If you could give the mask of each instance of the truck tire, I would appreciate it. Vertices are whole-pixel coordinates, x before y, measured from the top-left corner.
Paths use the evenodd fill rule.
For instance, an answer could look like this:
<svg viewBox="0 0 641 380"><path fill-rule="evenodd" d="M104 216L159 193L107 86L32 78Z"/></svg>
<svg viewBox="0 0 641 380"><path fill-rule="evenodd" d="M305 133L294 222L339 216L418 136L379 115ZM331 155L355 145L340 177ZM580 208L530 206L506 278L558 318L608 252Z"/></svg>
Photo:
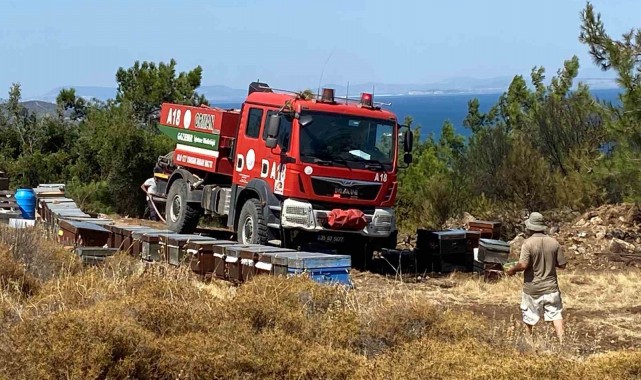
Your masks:
<svg viewBox="0 0 641 380"><path fill-rule="evenodd" d="M165 213L166 217L167 227L171 230L183 234L191 234L196 230L200 217L200 209L187 202L188 192L187 182L182 179L177 179L172 184L168 194Z"/></svg>
<svg viewBox="0 0 641 380"><path fill-rule="evenodd" d="M268 241L268 228L263 217L262 208L259 201L256 199L248 199L243 206L240 213L237 230L237 240L243 244L257 244L266 245Z"/></svg>

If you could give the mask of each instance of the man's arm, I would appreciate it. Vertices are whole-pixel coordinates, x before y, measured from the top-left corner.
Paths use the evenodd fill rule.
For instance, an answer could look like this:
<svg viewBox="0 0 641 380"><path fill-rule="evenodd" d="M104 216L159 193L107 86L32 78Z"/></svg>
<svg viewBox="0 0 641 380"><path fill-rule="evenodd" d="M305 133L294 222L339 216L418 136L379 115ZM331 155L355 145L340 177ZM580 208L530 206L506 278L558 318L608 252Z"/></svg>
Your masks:
<svg viewBox="0 0 641 380"><path fill-rule="evenodd" d="M566 269L567 264L567 260L564 255L564 253L562 249L559 244L559 246L557 249L557 253L556 257L557 261L556 267L560 269Z"/></svg>
<svg viewBox="0 0 641 380"><path fill-rule="evenodd" d="M145 185L146 184L143 184L139 187L146 193L148 193L147 188Z"/></svg>
<svg viewBox="0 0 641 380"><path fill-rule="evenodd" d="M521 248L521 252L520 257L518 263L505 272L510 276L512 276L519 272L526 270L529 264L530 254L528 246L525 243Z"/></svg>
<svg viewBox="0 0 641 380"><path fill-rule="evenodd" d="M518 272L524 271L527 267L529 263L530 262L523 262L519 261L519 262L506 271L506 272L509 276L513 276L514 275Z"/></svg>

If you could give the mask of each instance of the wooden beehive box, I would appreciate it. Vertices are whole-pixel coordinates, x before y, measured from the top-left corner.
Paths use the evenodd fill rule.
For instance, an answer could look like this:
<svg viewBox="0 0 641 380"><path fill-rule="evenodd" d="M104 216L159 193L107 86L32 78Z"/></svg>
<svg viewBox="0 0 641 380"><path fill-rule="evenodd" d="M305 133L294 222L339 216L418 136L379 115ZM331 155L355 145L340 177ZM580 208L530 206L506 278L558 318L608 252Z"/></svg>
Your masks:
<svg viewBox="0 0 641 380"><path fill-rule="evenodd" d="M479 231L481 234L481 238L494 239L500 239L501 222L495 221L488 221L476 220L468 222L468 229L474 231Z"/></svg>
<svg viewBox="0 0 641 380"><path fill-rule="evenodd" d="M107 244L110 232L103 227L92 223L61 219L58 226L59 230L58 234L60 243L74 246L101 247Z"/></svg>

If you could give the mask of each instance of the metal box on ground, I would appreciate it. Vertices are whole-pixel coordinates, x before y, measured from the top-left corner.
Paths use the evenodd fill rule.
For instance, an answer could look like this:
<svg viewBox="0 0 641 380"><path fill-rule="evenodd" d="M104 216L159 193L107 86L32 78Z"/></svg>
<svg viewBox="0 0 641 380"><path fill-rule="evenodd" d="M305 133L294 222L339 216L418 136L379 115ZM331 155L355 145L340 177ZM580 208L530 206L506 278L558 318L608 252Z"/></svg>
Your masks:
<svg viewBox="0 0 641 380"><path fill-rule="evenodd" d="M121 226L117 228L120 238L120 242L119 249L130 254L132 254L134 247L134 240L132 236L134 232L143 231L151 232L156 229L150 227L138 225L128 225L126 226Z"/></svg>
<svg viewBox="0 0 641 380"><path fill-rule="evenodd" d="M106 228L110 230L112 235L109 244L112 248L117 248L124 251L131 251L132 240L131 237L134 231L146 230L150 230L152 228L140 225L119 223L106 226Z"/></svg>
<svg viewBox="0 0 641 380"><path fill-rule="evenodd" d="M86 247L79 247L75 248L75 251L78 256L96 256L105 257L112 256L116 254L118 250L113 248L93 247L88 246Z"/></svg>
<svg viewBox="0 0 641 380"><path fill-rule="evenodd" d="M64 219L79 221L87 222L103 226L107 226L112 224L115 222L111 219L105 218L83 217L67 217Z"/></svg>
<svg viewBox="0 0 641 380"><path fill-rule="evenodd" d="M465 253L467 249L467 245L466 232L462 230L442 231L433 231L419 230L417 245L421 247L421 249L440 255L461 254Z"/></svg>
<svg viewBox="0 0 641 380"><path fill-rule="evenodd" d="M78 209L77 205L72 199L68 198L60 197L62 198L51 198L39 199L38 204L38 211L40 214L42 220L49 222L52 220L52 209L54 209L59 205L68 207L72 207Z"/></svg>
<svg viewBox="0 0 641 380"><path fill-rule="evenodd" d="M257 275L265 274L269 275L273 275L273 266L272 262L273 260L273 256L278 252L268 252L261 254L258 260L254 265L255 273Z"/></svg>
<svg viewBox="0 0 641 380"><path fill-rule="evenodd" d="M227 277L230 280L236 282L243 282L243 266L241 256L241 250L255 247L259 247L259 245L252 245L236 244L234 245L228 245L223 247L224 254L225 258Z"/></svg>
<svg viewBox="0 0 641 380"><path fill-rule="evenodd" d="M44 201L44 206L46 207L48 211L50 216L54 213L59 210L68 209L74 209L80 211L82 211L77 204L73 201L62 201L58 203L51 202L47 202L47 200Z"/></svg>
<svg viewBox="0 0 641 380"><path fill-rule="evenodd" d="M465 232L467 243L467 252L469 253L473 253L474 248L478 248L480 243L481 233L480 231L468 230L465 231Z"/></svg>
<svg viewBox="0 0 641 380"><path fill-rule="evenodd" d="M282 252L297 252L291 249L272 246L256 245L250 245L246 246L238 245L226 247L225 252L228 253L232 251L238 251L238 254L230 254L233 256L237 256L240 260L240 269L241 273L238 275L242 281L246 281L253 277L256 273L255 265L257 264L262 256L269 255L270 261L273 253Z"/></svg>
<svg viewBox="0 0 641 380"><path fill-rule="evenodd" d="M91 223L74 221L73 221L63 219L59 221L59 229L58 233L59 237L59 242L63 244L70 244L76 246L86 246L101 247L107 244L110 232L102 227Z"/></svg>
<svg viewBox="0 0 641 380"><path fill-rule="evenodd" d="M467 243L466 232L462 230L446 231L434 231L419 229L417 235L417 246L418 250L417 255L417 268L419 272L431 271L438 272L442 272L442 261L455 262L462 261L467 251Z"/></svg>
<svg viewBox="0 0 641 380"><path fill-rule="evenodd" d="M131 251L131 255L138 258L138 257L143 258L143 236L147 234L155 234L159 233L163 234L167 234L172 233L168 230L159 230L151 227L149 228L132 231L131 235L132 247Z"/></svg>
<svg viewBox="0 0 641 380"><path fill-rule="evenodd" d="M282 253L278 252L274 253L272 257L272 274L277 275L287 276L289 272L288 271L288 264L290 258L296 258L302 256L307 256L310 254L306 252L297 251L293 252L286 252Z"/></svg>
<svg viewBox="0 0 641 380"><path fill-rule="evenodd" d="M186 252L190 259L190 268L196 273L203 276L214 272L215 268L215 263L212 248L212 242L206 241L191 241L186 246Z"/></svg>
<svg viewBox="0 0 641 380"><path fill-rule="evenodd" d="M140 239L141 234L146 233L151 233L156 231L155 228L140 226L143 228L123 228L122 231L123 233L122 250L135 257L137 257L141 254L142 246Z"/></svg>
<svg viewBox="0 0 641 380"><path fill-rule="evenodd" d="M154 261L161 261L166 262L166 258L161 251L160 242L160 236L163 236L173 234L173 231L164 230L160 230L160 231L144 233L141 237L141 253L143 260Z"/></svg>
<svg viewBox="0 0 641 380"><path fill-rule="evenodd" d="M77 247L75 251L81 257L83 264L88 265L99 265L103 263L107 258L116 254L118 250L113 248L91 247Z"/></svg>
<svg viewBox="0 0 641 380"><path fill-rule="evenodd" d="M64 197L65 193L65 184L38 184L38 186L33 189L36 194L38 199L49 198L53 198Z"/></svg>
<svg viewBox="0 0 641 380"><path fill-rule="evenodd" d="M59 226L60 220L66 219L70 217L89 217L89 215L83 212L79 209L73 208L67 209L60 209L52 210L51 217L51 221L48 223L53 229L55 231L59 230Z"/></svg>
<svg viewBox="0 0 641 380"><path fill-rule="evenodd" d="M187 243L185 247L186 253L189 257L191 268L194 272L203 275L214 274L218 277L225 278L224 246L238 245L238 242L227 240L198 240Z"/></svg>
<svg viewBox="0 0 641 380"><path fill-rule="evenodd" d="M288 275L299 275L305 273L314 281L322 283L348 285L352 285L349 273L351 266L351 256L345 255L335 255L318 253L304 252L298 252L300 256L288 257Z"/></svg>
<svg viewBox="0 0 641 380"><path fill-rule="evenodd" d="M488 239L480 239L480 244L478 254L478 260L485 263L493 263L504 264L507 262L510 251L509 243L500 240Z"/></svg>
<svg viewBox="0 0 641 380"><path fill-rule="evenodd" d="M125 224L117 223L119 224L114 224L106 226L106 230L107 228L111 233L110 239L108 245L109 243L109 247L114 248L121 248L122 242L122 235L121 228L124 227L131 226Z"/></svg>
<svg viewBox="0 0 641 380"><path fill-rule="evenodd" d="M497 221L488 221L477 220L468 222L468 229L474 231L479 231L481 234L481 238L492 239L499 239L500 237L501 223Z"/></svg>
<svg viewBox="0 0 641 380"><path fill-rule="evenodd" d="M254 266L254 273L252 273L256 275L263 274L273 274L273 259L275 254L280 253L292 253L296 250L277 247L269 247L273 249L267 250L261 249L257 249L258 252L254 252L255 263Z"/></svg>
<svg viewBox="0 0 641 380"><path fill-rule="evenodd" d="M161 252L170 264L178 266L183 264L184 258L186 252L185 247L189 242L196 241L215 241L215 239L199 235L183 234L171 234L167 235L161 235L159 240Z"/></svg>
<svg viewBox="0 0 641 380"><path fill-rule="evenodd" d="M221 279L227 279L228 276L227 271L227 267L225 251L225 247L236 245L241 245L237 241L227 240L217 240L211 243L211 250L214 257L214 275Z"/></svg>

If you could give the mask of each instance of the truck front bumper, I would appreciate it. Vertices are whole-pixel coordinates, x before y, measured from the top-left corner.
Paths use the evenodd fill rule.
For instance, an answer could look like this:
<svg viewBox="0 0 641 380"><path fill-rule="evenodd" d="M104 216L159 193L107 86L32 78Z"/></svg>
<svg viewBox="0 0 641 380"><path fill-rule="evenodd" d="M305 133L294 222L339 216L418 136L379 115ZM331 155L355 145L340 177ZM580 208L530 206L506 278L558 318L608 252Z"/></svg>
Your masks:
<svg viewBox="0 0 641 380"><path fill-rule="evenodd" d="M311 203L307 202L290 199L286 199L283 203L281 214L281 226L285 229L300 229L309 232L324 233L337 233L351 235L358 235L371 238L385 238L389 237L396 232L396 218L394 210L390 208L376 208L373 214L366 214L367 226L361 230L356 231L346 230L334 230L325 227L329 211L323 210L315 210Z"/></svg>

